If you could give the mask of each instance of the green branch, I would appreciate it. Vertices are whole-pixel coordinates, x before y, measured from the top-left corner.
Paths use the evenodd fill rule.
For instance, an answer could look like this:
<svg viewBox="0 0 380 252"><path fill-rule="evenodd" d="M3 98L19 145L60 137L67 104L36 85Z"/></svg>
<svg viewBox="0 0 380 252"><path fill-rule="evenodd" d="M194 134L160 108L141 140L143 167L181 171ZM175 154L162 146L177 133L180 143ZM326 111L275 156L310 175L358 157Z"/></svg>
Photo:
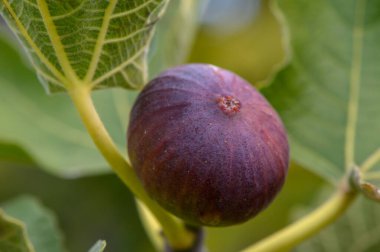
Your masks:
<svg viewBox="0 0 380 252"><path fill-rule="evenodd" d="M194 241L194 236L191 232L187 230L182 222L170 215L148 196L137 177L133 169L126 160L126 158L122 155L109 135L94 106L91 96L91 89L86 85L82 85L78 84L73 86L69 91L72 100L77 109L86 128L97 147L114 171L128 187L150 210L161 225L165 235L172 247L176 249L182 249L190 247Z"/></svg>
<svg viewBox="0 0 380 252"><path fill-rule="evenodd" d="M291 249L300 243L316 234L325 227L332 223L341 216L352 203L356 197L356 193L348 189L346 190L341 189L337 193L321 206L303 218L253 245L244 250L244 252L265 252L286 251Z"/></svg>

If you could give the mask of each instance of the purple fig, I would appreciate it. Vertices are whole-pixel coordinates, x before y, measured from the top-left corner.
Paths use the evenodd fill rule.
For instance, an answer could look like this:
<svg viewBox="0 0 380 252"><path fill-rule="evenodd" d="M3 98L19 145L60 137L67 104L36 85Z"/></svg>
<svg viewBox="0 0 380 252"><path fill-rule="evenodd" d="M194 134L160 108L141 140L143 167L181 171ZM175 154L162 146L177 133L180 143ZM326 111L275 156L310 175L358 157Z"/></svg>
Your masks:
<svg viewBox="0 0 380 252"><path fill-rule="evenodd" d="M211 65L199 64L191 64L170 69L151 81L139 95L132 110L128 133L128 151L132 164L149 195L167 210L193 225L224 226L244 222L257 214L271 202L283 185L288 169L289 150L286 132L278 115L262 95L242 78L230 72Z"/></svg>

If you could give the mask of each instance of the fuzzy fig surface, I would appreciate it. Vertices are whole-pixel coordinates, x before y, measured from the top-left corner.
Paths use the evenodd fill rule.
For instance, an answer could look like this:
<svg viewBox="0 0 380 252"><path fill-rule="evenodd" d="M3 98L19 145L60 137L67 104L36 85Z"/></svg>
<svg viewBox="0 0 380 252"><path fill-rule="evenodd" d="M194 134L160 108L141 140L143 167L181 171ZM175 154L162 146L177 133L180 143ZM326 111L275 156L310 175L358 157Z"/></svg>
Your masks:
<svg viewBox="0 0 380 252"><path fill-rule="evenodd" d="M211 65L201 64L189 64L167 70L149 83L138 96L131 113L127 137L129 155L134 168L148 194L163 207L192 225L225 226L243 222L255 216L269 204L282 187L287 173L289 158L288 141L284 127L278 115L262 95L246 81L229 71Z"/></svg>

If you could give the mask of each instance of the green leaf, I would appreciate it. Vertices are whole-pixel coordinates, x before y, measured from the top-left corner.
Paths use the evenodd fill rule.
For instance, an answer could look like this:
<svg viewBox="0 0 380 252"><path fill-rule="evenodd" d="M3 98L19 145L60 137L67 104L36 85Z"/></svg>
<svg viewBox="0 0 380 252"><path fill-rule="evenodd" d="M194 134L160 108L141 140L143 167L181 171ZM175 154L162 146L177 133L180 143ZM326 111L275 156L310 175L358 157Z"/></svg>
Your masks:
<svg viewBox="0 0 380 252"><path fill-rule="evenodd" d="M0 209L0 251L13 252L35 252L35 251L27 236L26 231L25 225L19 221L7 215Z"/></svg>
<svg viewBox="0 0 380 252"><path fill-rule="evenodd" d="M0 39L0 58L5 60L0 60L0 118L7 118L0 123L0 138L2 142L20 145L35 161L51 172L68 177L108 171L107 165L103 158L98 152L84 128L68 96L64 95L58 95L51 97L45 95L32 71L26 67L23 61L18 54L5 40ZM129 111L137 93L120 89L116 90L109 89L100 91L94 93L95 103L99 105L99 111L117 143L124 149L124 137L128 120ZM0 163L9 162L10 152L8 158L0 161ZM26 158L21 156L21 163ZM2 150L3 155L6 152Z"/></svg>
<svg viewBox="0 0 380 252"><path fill-rule="evenodd" d="M316 236L298 246L294 251L299 252L305 251L312 252L371 252L380 251L380 241L379 237L380 233L380 213L378 210L378 205L374 204L367 199L361 197L348 212L335 223L323 230ZM309 209L298 209L294 216L300 215L313 209L314 203Z"/></svg>
<svg viewBox="0 0 380 252"><path fill-rule="evenodd" d="M69 98L63 95L56 95L52 97L46 97L32 71L24 66L25 61L19 57L17 52L9 44L15 44L0 36L0 58L5 60L0 60L0 118L5 118L0 125L0 163L18 163L35 162L47 170L56 174L71 177L109 171L103 157L98 153L78 117ZM121 149L125 149L125 135L130 109L138 93L121 89L108 89L95 92L93 97L101 116L114 139ZM152 63L150 67L152 72L157 73L167 65L179 64L180 57L169 56L168 51L163 45L170 38L175 38L177 33L176 26L169 24L181 22L193 27L190 21L185 21L185 17L195 23L196 9L193 4L182 0L168 5L170 16L164 17L165 21L159 24L159 28L155 38L155 48L152 52ZM172 50L170 55L177 55L177 50L183 53L179 43L176 50ZM183 38L179 40L184 47L188 45ZM159 64L161 56L163 64ZM192 8L184 8L188 5ZM186 39L191 39L188 35Z"/></svg>
<svg viewBox="0 0 380 252"><path fill-rule="evenodd" d="M33 163L33 159L22 149L18 146L14 144L6 143L1 143L0 141L0 164L31 164Z"/></svg>
<svg viewBox="0 0 380 252"><path fill-rule="evenodd" d="M22 196L6 203L3 206L4 211L9 215L23 222L26 228L28 236L36 251L41 252L61 252L65 251L62 244L63 242L62 236L58 228L54 215L34 198L27 196Z"/></svg>
<svg viewBox="0 0 380 252"><path fill-rule="evenodd" d="M289 133L292 159L320 175L329 181L335 183L356 164L360 165L379 148L380 144L380 86L378 82L380 75L380 48L378 44L380 37L380 2L364 0L327 0L315 1L293 0L278 0L278 13L281 21L287 26L290 39L289 48L292 53L290 62L277 76L270 87L263 91L280 114L284 121Z"/></svg>
<svg viewBox="0 0 380 252"><path fill-rule="evenodd" d="M94 88L101 88L118 86L128 88L138 88L146 83L147 71L147 53L154 25L163 13L167 0L138 0L134 1L100 0L75 0L62 2L57 0L39 0L17 1L1 0L0 5L0 11L25 48L40 79L49 92L56 92L78 84L88 85Z"/></svg>
<svg viewBox="0 0 380 252"><path fill-rule="evenodd" d="M99 239L108 241L106 252L132 251L155 252L142 226L136 211L134 197L116 175L110 174L83 177L74 179L64 179L47 173L40 169L33 169L23 166L8 166L0 165L0 202L27 192L35 196L56 214L65 237L65 246L69 252L81 252L88 251L92 244Z"/></svg>
<svg viewBox="0 0 380 252"><path fill-rule="evenodd" d="M90 252L103 252L106 246L106 242L102 240L97 241L94 245L93 245L89 251Z"/></svg>

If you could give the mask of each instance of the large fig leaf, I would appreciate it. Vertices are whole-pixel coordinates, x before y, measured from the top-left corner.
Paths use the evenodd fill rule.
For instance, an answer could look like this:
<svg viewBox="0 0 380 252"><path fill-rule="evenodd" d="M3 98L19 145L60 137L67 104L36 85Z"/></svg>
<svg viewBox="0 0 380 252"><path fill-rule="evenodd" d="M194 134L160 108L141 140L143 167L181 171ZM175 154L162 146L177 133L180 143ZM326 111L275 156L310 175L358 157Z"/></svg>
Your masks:
<svg viewBox="0 0 380 252"><path fill-rule="evenodd" d="M39 252L62 252L66 251L63 246L63 241L62 236L58 228L55 217L52 213L38 202L35 198L28 196L21 196L2 205L5 212L9 215L21 221L25 226L27 234L35 250ZM1 251L10 251L8 250L0 250Z"/></svg>
<svg viewBox="0 0 380 252"><path fill-rule="evenodd" d="M318 1L296 0L279 0L277 12L279 18L287 28L287 34L291 56L289 63L277 76L270 87L263 91L281 115L289 132L289 137L291 145L291 152L293 160L312 170L331 182L335 182L356 164L360 165L380 147L380 87L379 83L380 75L380 1L358 0L322 0ZM380 152L376 158L380 160Z"/></svg>
<svg viewBox="0 0 380 252"><path fill-rule="evenodd" d="M32 71L25 66L24 62L4 37L0 36L0 118L2 118L0 125L0 163L27 163L31 159L15 146L19 146L42 167L56 174L70 177L107 171L107 165L94 146L83 127L68 97L60 94L49 97L45 95ZM198 10L184 0L178 0L169 3L168 12L172 15L166 15L157 23L158 29L154 39L155 48L152 57L153 58L150 68L153 73L157 73L160 69L183 62L185 55L175 57L169 55L177 55L177 51L186 50L188 43L177 44L175 50L168 51L164 46L168 38L179 41L184 41L182 33L178 33L176 26L167 27L168 24L181 22L187 26L193 27ZM125 149L125 135L128 119L128 115L137 93L120 89L107 89L94 92L94 99L102 118L115 141L121 149ZM189 5L192 8L184 8ZM186 39L192 39L186 35Z"/></svg>
<svg viewBox="0 0 380 252"><path fill-rule="evenodd" d="M138 88L145 84L147 73L147 52L154 25L163 13L167 0L146 0L124 1L111 0L107 1L101 0L73 0L69 1L47 0L37 0L17 1L1 0L0 5L0 11L25 48L40 79L49 92L55 92L66 88L70 85L81 83L96 88L119 86L129 88Z"/></svg>

